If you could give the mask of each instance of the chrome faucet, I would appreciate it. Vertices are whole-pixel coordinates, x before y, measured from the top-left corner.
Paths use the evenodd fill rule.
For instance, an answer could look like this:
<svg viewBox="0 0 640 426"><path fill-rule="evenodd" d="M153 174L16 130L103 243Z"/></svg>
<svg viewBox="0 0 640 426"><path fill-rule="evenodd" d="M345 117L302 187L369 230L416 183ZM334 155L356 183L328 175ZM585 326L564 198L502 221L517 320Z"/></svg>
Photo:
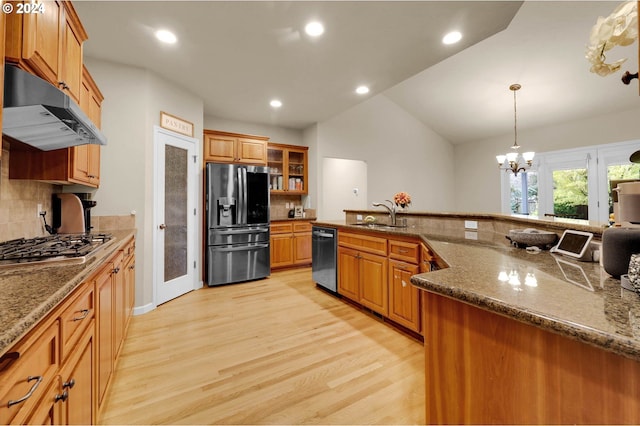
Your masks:
<svg viewBox="0 0 640 426"><path fill-rule="evenodd" d="M391 220L391 224L392 226L396 226L396 215L395 204L390 200L384 200L389 203L390 207L383 203L375 202L371 204L375 207L384 207L389 213Z"/></svg>

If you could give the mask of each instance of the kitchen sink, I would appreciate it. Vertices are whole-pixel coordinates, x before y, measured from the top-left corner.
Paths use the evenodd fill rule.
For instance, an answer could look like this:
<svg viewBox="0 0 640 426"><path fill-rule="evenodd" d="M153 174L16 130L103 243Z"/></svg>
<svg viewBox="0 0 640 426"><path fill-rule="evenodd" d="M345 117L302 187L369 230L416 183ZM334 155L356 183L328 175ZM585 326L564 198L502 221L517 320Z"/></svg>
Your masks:
<svg viewBox="0 0 640 426"><path fill-rule="evenodd" d="M358 223L353 223L349 225L356 226L361 226L366 228L377 229L393 229L406 228L406 226L402 225L392 225L388 224L372 223L356 222Z"/></svg>

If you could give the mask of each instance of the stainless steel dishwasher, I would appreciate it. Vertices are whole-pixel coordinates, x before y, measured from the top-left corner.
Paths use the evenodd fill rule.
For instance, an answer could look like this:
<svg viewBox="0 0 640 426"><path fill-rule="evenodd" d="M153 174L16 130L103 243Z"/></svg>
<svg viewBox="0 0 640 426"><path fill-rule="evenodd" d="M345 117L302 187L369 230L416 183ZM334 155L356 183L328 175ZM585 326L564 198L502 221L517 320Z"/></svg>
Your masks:
<svg viewBox="0 0 640 426"><path fill-rule="evenodd" d="M337 230L332 228L327 228L314 226L312 229L312 279L319 285L333 292L337 292Z"/></svg>

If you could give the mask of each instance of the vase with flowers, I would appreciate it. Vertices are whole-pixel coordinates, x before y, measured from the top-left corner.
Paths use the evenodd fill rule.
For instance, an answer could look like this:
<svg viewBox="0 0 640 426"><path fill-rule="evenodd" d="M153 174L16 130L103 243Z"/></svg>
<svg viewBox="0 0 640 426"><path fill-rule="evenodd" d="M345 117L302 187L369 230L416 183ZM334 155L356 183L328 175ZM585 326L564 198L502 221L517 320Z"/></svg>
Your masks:
<svg viewBox="0 0 640 426"><path fill-rule="evenodd" d="M393 200L395 204L395 205L404 210L405 209L411 204L411 197L408 193L404 192L399 192L394 195Z"/></svg>

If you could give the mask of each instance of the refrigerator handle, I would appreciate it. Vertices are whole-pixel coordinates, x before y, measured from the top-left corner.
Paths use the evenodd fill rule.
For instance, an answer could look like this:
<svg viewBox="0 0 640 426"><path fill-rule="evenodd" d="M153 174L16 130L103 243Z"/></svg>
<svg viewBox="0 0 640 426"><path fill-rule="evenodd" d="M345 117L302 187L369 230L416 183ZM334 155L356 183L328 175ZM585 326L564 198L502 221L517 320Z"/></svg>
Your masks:
<svg viewBox="0 0 640 426"><path fill-rule="evenodd" d="M242 202L243 196L243 191L244 189L242 181L242 175L240 167L235 166L236 174L236 181L238 193L238 197L236 209L237 209L236 224L240 225L244 223L243 219L244 207Z"/></svg>
<svg viewBox="0 0 640 426"><path fill-rule="evenodd" d="M247 170L244 166L242 169L242 178L243 190L242 194L243 214L243 224L247 225L248 219L248 210L247 212L248 207L247 196L248 191L247 184L248 186L247 177Z"/></svg>

